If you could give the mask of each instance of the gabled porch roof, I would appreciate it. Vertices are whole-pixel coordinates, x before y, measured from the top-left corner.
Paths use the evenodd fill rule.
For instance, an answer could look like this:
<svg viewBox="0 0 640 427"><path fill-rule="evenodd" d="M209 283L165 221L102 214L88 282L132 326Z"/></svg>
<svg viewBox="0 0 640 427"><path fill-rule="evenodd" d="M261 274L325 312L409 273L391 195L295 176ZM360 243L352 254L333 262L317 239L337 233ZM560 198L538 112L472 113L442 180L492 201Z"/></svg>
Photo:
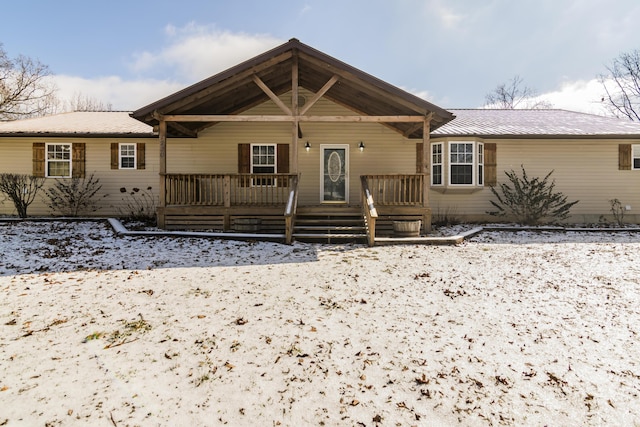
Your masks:
<svg viewBox="0 0 640 427"><path fill-rule="evenodd" d="M196 137L199 131L214 125L226 117L240 114L255 106L272 99L289 91L297 92L296 85L348 108L363 117L371 116L379 118L379 122L410 138L423 138L423 122L402 118L421 116L430 117L430 132L453 119L452 113L331 57L294 39L282 45L133 112L132 117L152 126L158 125L161 117L174 116L178 120L167 120L168 136L183 137ZM305 106L300 106L299 115L287 110L287 106L279 105L285 115L294 116L296 121L304 121ZM398 122L393 122L393 116L398 116ZM218 116L221 120L216 121L213 116ZM188 120L184 116L191 116Z"/></svg>

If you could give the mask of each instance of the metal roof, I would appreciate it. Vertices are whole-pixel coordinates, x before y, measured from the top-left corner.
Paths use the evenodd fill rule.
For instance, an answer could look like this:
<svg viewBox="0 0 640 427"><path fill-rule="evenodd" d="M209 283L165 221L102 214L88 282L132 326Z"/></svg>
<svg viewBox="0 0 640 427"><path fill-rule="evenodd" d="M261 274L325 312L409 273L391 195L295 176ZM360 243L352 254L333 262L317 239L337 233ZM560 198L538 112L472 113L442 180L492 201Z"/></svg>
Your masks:
<svg viewBox="0 0 640 427"><path fill-rule="evenodd" d="M534 138L569 137L611 137L640 138L640 123L627 120L562 110L502 110L480 109L451 109L456 118L431 133L431 137L455 137L468 136L472 137L517 138L530 137ZM128 112L72 112L37 118L0 122L0 136L81 136L104 137L110 136L125 137L156 137L151 126L132 118Z"/></svg>
<svg viewBox="0 0 640 427"><path fill-rule="evenodd" d="M431 137L466 136L491 137L501 138L512 137L640 137L640 123L622 119L556 109L521 110L477 109L449 109L456 115L455 119L432 132Z"/></svg>
<svg viewBox="0 0 640 427"><path fill-rule="evenodd" d="M92 136L99 137L103 136L134 137L150 137L154 136L152 127L130 117L130 112L72 112L21 120L0 122L0 136L34 136L38 135L45 136Z"/></svg>

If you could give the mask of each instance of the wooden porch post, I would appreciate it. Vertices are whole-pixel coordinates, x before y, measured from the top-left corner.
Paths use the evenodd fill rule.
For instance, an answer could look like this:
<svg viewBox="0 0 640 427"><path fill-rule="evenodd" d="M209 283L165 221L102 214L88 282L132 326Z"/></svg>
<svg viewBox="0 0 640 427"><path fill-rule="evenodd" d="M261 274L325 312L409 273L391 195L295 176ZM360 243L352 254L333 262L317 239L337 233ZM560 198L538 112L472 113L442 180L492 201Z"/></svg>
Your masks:
<svg viewBox="0 0 640 427"><path fill-rule="evenodd" d="M424 210L422 224L423 222L423 232L431 232L431 212L429 200L430 178L430 159L431 155L430 138L430 124L433 113L429 113L425 118L423 128L423 148L422 153L423 157L422 161L423 187L422 185L423 193L423 206Z"/></svg>
<svg viewBox="0 0 640 427"><path fill-rule="evenodd" d="M165 227L165 217L166 195L166 168L167 164L166 159L167 125L165 119L160 119L159 124L159 176L160 180L159 185L159 208L157 214L157 222L159 228L164 229Z"/></svg>
<svg viewBox="0 0 640 427"><path fill-rule="evenodd" d="M299 122L298 118L299 112L298 98L299 92L299 76L298 57L297 52L294 52L292 70L292 112L294 119L292 122L292 144L290 152L290 169L291 173L298 173L298 140Z"/></svg>

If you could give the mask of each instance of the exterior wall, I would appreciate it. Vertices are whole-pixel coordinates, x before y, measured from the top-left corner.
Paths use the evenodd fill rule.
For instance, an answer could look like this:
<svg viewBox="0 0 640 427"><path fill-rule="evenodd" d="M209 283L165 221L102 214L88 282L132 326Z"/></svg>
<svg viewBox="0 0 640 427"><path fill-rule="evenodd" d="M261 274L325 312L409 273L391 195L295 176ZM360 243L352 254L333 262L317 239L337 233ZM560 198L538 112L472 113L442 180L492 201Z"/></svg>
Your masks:
<svg viewBox="0 0 640 427"><path fill-rule="evenodd" d="M618 170L618 144L640 144L640 140L576 140L525 140L477 139L487 143L496 142L497 150L497 173L498 183L507 182L505 171L513 170L519 173L522 164L530 177L543 177L554 169L551 179L555 180L555 189L566 195L569 201L580 200L571 210L572 215L566 222L581 223L597 223L603 214L608 220L612 220L609 200L617 198L625 205L629 205L632 209L625 212L625 221L636 223L640 223L640 170ZM488 186L474 193L438 192L432 187L430 195L434 223L446 216L469 221L501 221L498 217L488 216L486 212L494 209L489 200L495 200ZM431 142L459 140L460 139L435 139Z"/></svg>
<svg viewBox="0 0 640 427"><path fill-rule="evenodd" d="M487 139L472 140L487 143L495 143L497 147L497 175L499 184L506 181L505 171L517 170L523 165L530 176L542 177L552 170L557 190L567 195L569 201L580 200L572 209L572 217L567 221L578 223L595 223L603 215L611 220L609 200L616 198L632 208L625 212L625 221L640 223L640 170L618 170L618 144L640 144L640 140L550 139ZM346 144L350 148L349 204L360 205L360 174L415 174L417 140L409 140L381 124L367 123L315 123L301 122L302 137L298 141L298 170L301 174L299 205L318 205L320 201L320 160L322 144ZM126 214L128 195L120 192L120 188L152 188L153 197L158 197L159 181L159 154L157 138L65 138L14 137L0 139L0 172L32 174L32 146L33 142L86 143L86 174L95 173L102 185L101 194L108 194L101 201L102 208L93 214L101 216ZM220 123L201 132L198 138L170 138L167 142L167 173L238 173L238 143L290 144L292 137L291 123L265 123ZM493 208L489 201L495 198L487 186L474 191L432 187L429 196L434 223L446 218L464 221L499 221L495 218L485 213ZM110 170L110 144L118 142L146 142L145 170ZM351 115L355 113L322 98L308 113L315 115ZM40 195L28 210L30 216L52 214ZM251 110L246 114L283 114L275 104L267 102ZM0 215L16 215L11 201L0 202ZM432 143L465 140L470 138L433 138ZM361 140L367 146L362 153L357 147ZM290 94L281 96L285 104L290 104ZM311 145L310 152L303 149L307 140ZM47 179L47 187L54 183L55 179ZM312 94L303 92L303 96L311 99Z"/></svg>
<svg viewBox="0 0 640 427"><path fill-rule="evenodd" d="M159 180L158 172L159 160L158 140L154 138L58 138L21 137L17 138L1 138L0 143L0 173L7 173L32 174L33 163L32 158L33 153L32 146L34 142L57 143L86 143L85 159L86 177L94 173L99 180L102 187L96 198L100 204L101 208L90 215L97 216L116 216L127 212L127 195L120 192L120 188L125 188L130 192L133 187L144 189L152 186L152 192L156 200L158 196ZM111 170L110 155L110 149L111 143L130 143L145 142L145 170ZM29 216L41 216L54 214L47 205L43 190L28 209ZM0 215L15 215L16 211L11 200L5 200L0 206ZM55 184L56 179L47 177L44 189Z"/></svg>
<svg viewBox="0 0 640 427"><path fill-rule="evenodd" d="M348 144L350 157L349 184L350 204L360 205L360 174L374 174L415 173L415 165L416 141L407 139L381 124L365 123L316 123L304 122L300 124L303 136L298 141L298 170L301 174L299 205L320 205L320 145L325 144ZM251 123L221 123L200 133L198 139L169 139L167 143L167 173L238 173L238 143L290 144L292 139L291 123ZM310 111L309 115L354 115L353 111L339 106L325 99L321 99ZM273 102L268 102L251 110L246 114L284 114ZM285 94L281 99L290 106L290 94ZM362 153L357 149L361 140L367 146ZM304 147L307 140L311 145L311 149L307 152ZM310 98L311 94L302 92Z"/></svg>

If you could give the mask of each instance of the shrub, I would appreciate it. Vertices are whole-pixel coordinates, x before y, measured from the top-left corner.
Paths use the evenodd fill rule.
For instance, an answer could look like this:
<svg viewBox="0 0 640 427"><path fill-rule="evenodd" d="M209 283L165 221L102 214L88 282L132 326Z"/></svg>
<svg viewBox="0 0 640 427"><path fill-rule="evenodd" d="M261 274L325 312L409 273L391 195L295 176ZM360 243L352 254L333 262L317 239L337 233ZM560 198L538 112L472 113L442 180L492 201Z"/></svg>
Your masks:
<svg viewBox="0 0 640 427"><path fill-rule="evenodd" d="M565 220L569 215L570 208L579 201L567 202L567 196L555 191L555 181L550 181L553 170L542 179L536 177L530 179L522 165L522 178L513 171L505 172L510 182L499 184L500 192L494 187L490 188L497 200L490 203L498 210L486 213L496 216L513 216L517 222L527 225L534 225L551 220Z"/></svg>
<svg viewBox="0 0 640 427"><path fill-rule="evenodd" d="M609 200L610 205L610 209L612 213L613 217L617 224L621 227L624 225L624 207L619 199L616 198Z"/></svg>
<svg viewBox="0 0 640 427"><path fill-rule="evenodd" d="M93 173L87 178L83 178L57 179L55 185L46 191L48 198L48 204L49 208L63 215L70 216L76 216L97 211L99 208L96 198L99 191L102 187L99 183L99 179L94 177ZM106 194L101 197L106 197Z"/></svg>
<svg viewBox="0 0 640 427"><path fill-rule="evenodd" d="M31 175L21 174L2 173L0 176L0 192L5 194L7 198L11 199L15 207L20 218L27 218L27 207L34 201L37 194L44 184L46 178L36 177Z"/></svg>
<svg viewBox="0 0 640 427"><path fill-rule="evenodd" d="M129 220L140 221L149 224L155 225L156 221L156 200L152 192L152 187L149 186L145 191L135 187L129 192L125 187L120 188L120 192L124 194L123 200L125 203L124 208L120 208L120 214Z"/></svg>

